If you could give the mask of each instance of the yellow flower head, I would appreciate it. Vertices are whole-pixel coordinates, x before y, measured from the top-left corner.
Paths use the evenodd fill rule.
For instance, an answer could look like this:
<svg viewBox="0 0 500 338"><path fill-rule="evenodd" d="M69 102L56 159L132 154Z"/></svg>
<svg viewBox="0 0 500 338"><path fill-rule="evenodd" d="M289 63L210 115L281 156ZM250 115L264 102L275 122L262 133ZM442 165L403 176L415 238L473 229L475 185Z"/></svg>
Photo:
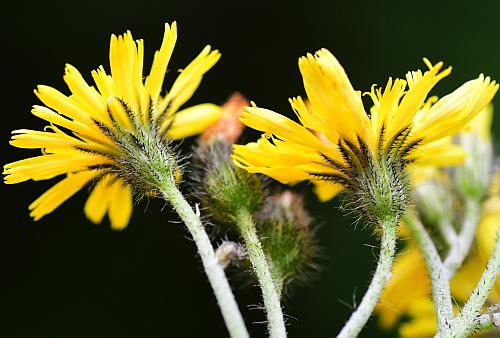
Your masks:
<svg viewBox="0 0 500 338"><path fill-rule="evenodd" d="M387 183L395 190L404 185L405 178L400 174L409 162L420 162L446 164L455 163L464 157L447 138L457 132L491 101L498 88L497 84L488 77L481 75L476 79L467 82L450 94L438 100L434 97L426 98L436 83L451 72L450 68L442 70L443 62L432 65L426 58L427 71L414 71L407 74L406 79L389 79L384 88L378 88L374 85L368 94L374 103L369 112L364 109L361 97L361 92L354 90L343 68L334 56L327 49L322 49L299 59L299 66L310 105L300 97L290 99L291 106L298 118L298 123L272 111L254 106L247 109L240 120L248 126L263 132L262 137L256 142L234 147L234 159L236 164L253 173L262 173L286 184L306 180L314 182L320 200L327 200L346 187L363 190L363 177L375 176L373 181L384 182L388 176L394 176ZM397 203L404 205L404 196L391 196L392 200L402 199ZM373 192L373 186L365 188Z"/></svg>
<svg viewBox="0 0 500 338"><path fill-rule="evenodd" d="M96 183L84 207L87 216L92 222L99 223L107 212L113 228L120 229L127 225L132 211L132 190L148 195L155 195L152 183L162 175L169 175L173 181L179 181L181 173L175 154L167 144L167 140L181 138L201 132L220 117L220 107L210 104L203 104L179 111L180 107L191 97L201 81L203 76L220 58L219 52L207 46L179 75L166 95L161 95L164 78L177 38L177 26L175 22L170 25L166 24L162 45L155 53L151 69L144 79L143 71L144 47L143 40L134 40L130 31L120 36L111 35L109 58L111 71L108 76L102 65L91 73L96 87L87 83L75 67L66 64L64 79L72 94L66 95L51 87L39 85L35 93L45 106L33 106L32 114L51 123L44 131L22 129L13 131L11 145L21 148L42 149L42 155L10 163L4 166L5 183L12 184L31 180L45 180L61 175L67 176L33 202L29 207L32 217L37 220L51 212L88 183ZM141 174L137 171L148 169Z"/></svg>

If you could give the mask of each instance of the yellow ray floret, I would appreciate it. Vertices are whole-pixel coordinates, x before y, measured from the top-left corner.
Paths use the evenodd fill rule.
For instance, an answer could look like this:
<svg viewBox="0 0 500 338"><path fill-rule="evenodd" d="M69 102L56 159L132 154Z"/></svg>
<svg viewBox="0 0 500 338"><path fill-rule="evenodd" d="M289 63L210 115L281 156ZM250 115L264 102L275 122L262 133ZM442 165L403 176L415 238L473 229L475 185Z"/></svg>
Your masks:
<svg viewBox="0 0 500 338"><path fill-rule="evenodd" d="M178 111L193 95L204 75L220 59L220 53L207 45L196 58L183 69L166 95L162 96L164 79L177 38L177 23L166 24L161 47L155 52L150 74L144 74L144 41L134 40L130 31L118 36L111 35L109 54L110 74L101 65L91 73L95 85L89 84L84 77L74 66L67 63L63 78L70 92L69 96L49 86L39 85L35 91L36 96L43 102L44 106L33 106L32 114L51 124L42 131L19 129L14 131L10 144L16 147L42 150L42 155L20 160L4 166L5 183L12 184L32 180L42 180L64 175L65 177L30 205L31 215L36 220L51 212L87 184L95 184L84 208L85 214L93 223L100 223L107 213L114 229L122 229L128 224L133 208L132 193L135 188L125 179L119 165L124 156L131 156L123 146L124 139L133 137L140 141L146 137L142 134L146 131L158 133L159 137L150 139L181 139L201 132L221 117L221 108L212 104L203 104Z"/></svg>
<svg viewBox="0 0 500 338"><path fill-rule="evenodd" d="M293 183L303 180L310 180L315 183L317 192L323 200L333 197L341 188L344 180L356 166L363 166L365 161L358 156L363 153L376 161L384 156L399 157L403 163L446 166L458 163L464 159L464 151L452 143L450 137L460 130L490 102L498 89L496 82L482 75L464 84L455 91L439 100L435 97L428 97L431 90L439 81L450 74L451 68L443 69L443 63L432 64L427 59L423 59L429 70L423 72L419 70L407 73L406 79L390 78L384 87L378 88L374 85L368 94L374 103L368 113L364 109L359 91L354 90L343 68L334 56L327 49L322 49L313 55L309 54L299 59L299 65L308 99L308 104L300 97L289 99L299 123L270 110L253 106L248 108L241 118L242 123L264 133L259 141L234 147L233 159L237 165L254 173L263 173L283 183ZM322 172L329 175L323 175L327 182L321 182Z"/></svg>

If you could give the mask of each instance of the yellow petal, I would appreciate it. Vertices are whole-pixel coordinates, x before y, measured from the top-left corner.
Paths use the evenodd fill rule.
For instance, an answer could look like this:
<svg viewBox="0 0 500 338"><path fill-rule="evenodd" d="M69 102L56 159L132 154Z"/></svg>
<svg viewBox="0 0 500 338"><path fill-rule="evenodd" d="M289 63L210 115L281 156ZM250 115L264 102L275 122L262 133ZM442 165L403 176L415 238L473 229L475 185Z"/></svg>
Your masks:
<svg viewBox="0 0 500 338"><path fill-rule="evenodd" d="M94 88L89 86L83 78L79 71L71 65L67 63L65 70L64 80L67 84L72 93L72 98L82 106L95 120L110 122L105 107L103 98L100 95Z"/></svg>
<svg viewBox="0 0 500 338"><path fill-rule="evenodd" d="M392 119L388 120L389 121L387 138L390 139L400 130L407 127L410 123L415 115L423 105L427 96L430 91L437 83L439 81L451 73L451 66L440 73L439 72L444 64L440 62L433 66L426 60L424 58L430 69L422 75L420 71L408 73L407 78L409 89L406 93L401 101L397 110Z"/></svg>
<svg viewBox="0 0 500 338"><path fill-rule="evenodd" d="M437 330L437 321L434 316L430 315L431 316L419 317L421 318L411 320L410 322L401 324L399 331L399 337L404 338L427 338L432 337L436 334Z"/></svg>
<svg viewBox="0 0 500 338"><path fill-rule="evenodd" d="M462 147L452 143L451 137L448 137L426 144L420 146L411 152L408 158L418 165L425 166L443 167L455 165L463 163L467 155L466 151Z"/></svg>
<svg viewBox="0 0 500 338"><path fill-rule="evenodd" d="M342 185L329 182L325 181L313 181L314 185L315 185L314 190L314 191L318 197L318 198L321 202L325 202L331 199L336 196L339 192L343 190L344 187Z"/></svg>
<svg viewBox="0 0 500 338"><path fill-rule="evenodd" d="M35 91L36 96L48 107L53 109L60 114L77 121L87 125L93 124L92 123L89 113L70 97L68 97L57 90L53 88L43 85L39 85Z"/></svg>
<svg viewBox="0 0 500 338"><path fill-rule="evenodd" d="M239 166L251 173L260 173L270 177L284 184L293 184L310 178L309 174L298 168L282 167L268 167L270 168L262 167L242 166L237 162L238 167Z"/></svg>
<svg viewBox="0 0 500 338"><path fill-rule="evenodd" d="M154 58L150 73L146 80L146 92L151 98L153 102L157 102L160 93L163 85L164 78L177 38L177 26L176 22L173 22L171 27L166 23L161 47L159 51L155 52Z"/></svg>
<svg viewBox="0 0 500 338"><path fill-rule="evenodd" d="M311 110L316 112L322 116L331 128L344 138L356 144L358 135L364 139L367 144L371 144L370 137L369 120L367 115L364 110L360 93L354 90L343 68L334 56L327 49L320 49L314 56L310 54L299 59L299 66L303 79L305 89L312 106Z"/></svg>
<svg viewBox="0 0 500 338"><path fill-rule="evenodd" d="M211 51L211 46L206 46L198 56L184 69L181 72L173 84L171 89L160 104L156 113L156 117L166 113L168 117L174 113L192 96L199 85L205 73L216 64L220 57L220 53L216 50Z"/></svg>
<svg viewBox="0 0 500 338"><path fill-rule="evenodd" d="M113 80L111 76L106 74L106 73L103 66L101 66L96 70L92 70L91 74L98 89L102 97L105 99L110 96L113 95L114 89L114 85Z"/></svg>
<svg viewBox="0 0 500 338"><path fill-rule="evenodd" d="M88 171L84 171L74 174L70 174L65 178L48 190L32 203L29 205L30 214L34 219L36 221L42 217L50 213L58 207L77 192L84 186L94 177L98 174L98 170L90 170Z"/></svg>
<svg viewBox="0 0 500 338"><path fill-rule="evenodd" d="M181 139L201 133L209 126L217 122L222 115L222 108L214 104L205 103L193 106L177 112L173 117L173 124L167 131L167 136L171 139Z"/></svg>
<svg viewBox="0 0 500 338"><path fill-rule="evenodd" d="M237 157L241 157L244 161L257 166L272 166L276 164L279 164L283 166L293 166L313 162L325 162L313 149L311 149L304 147L302 148L292 143L278 140L274 138L268 138L264 136L260 138L257 142L248 143L247 145L233 145L233 152Z"/></svg>
<svg viewBox="0 0 500 338"><path fill-rule="evenodd" d="M111 186L108 191L108 204L109 208L108 213L112 228L116 230L122 230L127 226L131 216L133 207L132 194L131 187L120 180L116 179Z"/></svg>
<svg viewBox="0 0 500 338"><path fill-rule="evenodd" d="M100 131L94 123L88 125L74 120L74 121L67 119L46 107L35 105L32 110L32 114L51 123L70 130L79 135L79 137L85 140L92 140L100 144L107 149L104 153L115 153L115 147L111 140Z"/></svg>
<svg viewBox="0 0 500 338"><path fill-rule="evenodd" d="M444 137L454 135L470 121L489 103L496 93L498 89L498 85L488 77L481 75L478 79L472 80L467 82L450 94L446 95L430 108L428 112L415 127L414 137L423 139L426 143Z"/></svg>
<svg viewBox="0 0 500 338"><path fill-rule="evenodd" d="M332 151L326 145L319 141L315 135L299 124L284 116L267 109L252 107L248 107L246 112L243 113L240 120L246 125L254 129L262 131L268 134L273 134L282 139L291 141L297 144L319 150L323 150L327 152Z"/></svg>
<svg viewBox="0 0 500 338"><path fill-rule="evenodd" d="M136 118L136 111L132 111L129 107L124 105L125 102L120 100L114 96L109 96L106 102L107 109L110 114L117 123L131 131L135 130L131 121Z"/></svg>
<svg viewBox="0 0 500 338"><path fill-rule="evenodd" d="M319 138L318 135L324 135L327 139L323 138L323 143L327 143L331 145L337 145L339 140L339 135L334 128L330 128L328 124L324 118L319 114L312 112L306 104L301 97L297 97L289 99L289 101L293 110L299 119L302 125L308 129L314 131L317 137Z"/></svg>
<svg viewBox="0 0 500 338"><path fill-rule="evenodd" d="M124 101L135 111L137 112L138 102L133 81L134 59L137 52L137 47L129 30L126 33L117 37L113 34L110 41L109 57L111 72L113 79L115 92L113 94Z"/></svg>
<svg viewBox="0 0 500 338"><path fill-rule="evenodd" d="M95 186L89 196L85 204L84 208L84 212L88 219L92 222L96 224L101 223L102 220L108 208L108 184L109 186L111 176L107 175L102 178L99 181Z"/></svg>
<svg viewBox="0 0 500 338"><path fill-rule="evenodd" d="M103 156L84 153L77 150L71 150L67 153L51 154L24 159L4 165L5 184L10 184L19 183L28 180L42 180L47 179L70 172L75 172L85 170L90 167L113 163L113 161Z"/></svg>
<svg viewBox="0 0 500 338"><path fill-rule="evenodd" d="M387 133L387 129L390 122L398 112L400 101L405 93L406 85L406 81L401 79L395 79L394 81L390 77L388 81L383 93L382 93L380 88L376 89L372 86L372 92L369 93L374 103L374 106L371 111L371 121L376 138L375 142L378 143L381 136L382 128L385 127ZM385 135L383 139L389 140L392 135Z"/></svg>
<svg viewBox="0 0 500 338"><path fill-rule="evenodd" d="M34 149L51 147L52 148L60 148L64 147L70 149L76 147L82 147L86 143L65 134L60 134L52 132L46 132L24 129L12 131L13 136L9 143L13 146L21 148Z"/></svg>

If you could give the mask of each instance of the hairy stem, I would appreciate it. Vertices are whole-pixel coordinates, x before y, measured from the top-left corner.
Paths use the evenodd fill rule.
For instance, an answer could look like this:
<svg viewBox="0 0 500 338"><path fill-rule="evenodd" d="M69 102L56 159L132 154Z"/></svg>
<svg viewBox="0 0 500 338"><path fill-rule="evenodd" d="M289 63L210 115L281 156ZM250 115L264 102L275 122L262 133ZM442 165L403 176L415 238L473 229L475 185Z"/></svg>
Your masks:
<svg viewBox="0 0 500 338"><path fill-rule="evenodd" d="M452 278L456 271L462 264L465 258L469 252L474 240L480 214L480 203L475 200L467 200L465 207L465 217L458 236L452 244L444 262L445 269L447 270L448 276L448 281Z"/></svg>
<svg viewBox="0 0 500 338"><path fill-rule="evenodd" d="M379 224L382 230L381 249L377 267L372 280L361 302L355 311L351 316L340 332L337 337L342 338L356 338L370 317L382 293L385 286L391 277L391 272L395 253L396 241L396 230L399 217L395 216L386 220L381 220Z"/></svg>
<svg viewBox="0 0 500 338"><path fill-rule="evenodd" d="M211 243L199 216L199 210L195 213L184 197L175 185L168 183L161 187L162 193L165 199L169 202L185 224L189 231L197 247L204 269L215 295L227 328L231 337L236 338L248 338L249 335L234 296L223 269L219 263Z"/></svg>
<svg viewBox="0 0 500 338"><path fill-rule="evenodd" d="M444 220L438 224L438 229L442 237L445 241L451 252L452 249L451 249L458 239L458 236L450 221L446 220Z"/></svg>
<svg viewBox="0 0 500 338"><path fill-rule="evenodd" d="M431 238L424 227L418 219L407 213L404 218L405 222L410 229L423 255L426 262L431 280L433 301L437 317L438 327L438 335L445 337L449 337L449 330L454 317L453 312L450 288L448 281L448 273Z"/></svg>
<svg viewBox="0 0 500 338"><path fill-rule="evenodd" d="M496 232L497 237L494 249L483 274L475 289L467 302L462 309L459 315L455 320L452 329L453 337L465 337L472 333L478 326L478 319L481 309L485 303L496 279L500 268L500 230Z"/></svg>
<svg viewBox="0 0 500 338"><path fill-rule="evenodd" d="M280 302L280 298L273 280L270 268L263 250L262 245L258 237L254 222L250 213L241 209L236 216L236 222L239 228L247 250L249 258L251 262L261 288L263 299L268 321L268 327L270 338L284 338L287 334L284 319Z"/></svg>

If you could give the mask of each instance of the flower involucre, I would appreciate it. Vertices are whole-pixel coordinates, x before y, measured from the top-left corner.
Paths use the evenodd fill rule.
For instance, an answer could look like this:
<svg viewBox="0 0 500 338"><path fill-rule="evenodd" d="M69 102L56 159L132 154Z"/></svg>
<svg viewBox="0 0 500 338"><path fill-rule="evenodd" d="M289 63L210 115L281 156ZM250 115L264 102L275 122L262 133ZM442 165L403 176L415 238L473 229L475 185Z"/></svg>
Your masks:
<svg viewBox="0 0 500 338"><path fill-rule="evenodd" d="M398 174L409 162L439 165L454 164L463 160L463 151L451 143L450 137L458 131L491 101L498 88L497 84L488 77L481 75L476 79L467 82L450 94L439 99L427 96L438 81L450 74L451 68L442 70L443 62L432 65L428 60L423 59L429 69L424 72L419 70L407 73L406 80L389 78L385 88L378 88L374 85L368 94L374 103L368 112L364 109L360 92L354 90L344 70L335 57L327 49L321 49L313 55L309 54L299 59L299 65L309 104L299 96L289 100L300 123L272 111L254 106L247 109L241 119L246 125L265 133L257 142L235 146L233 157L236 164L253 173L262 173L286 184L309 180L316 184L316 192L321 200L329 200L344 188L358 184L363 175L371 175L371 171L383 171L376 176L385 177L384 168L390 168L388 175ZM397 178L388 183L396 187L404 177Z"/></svg>
<svg viewBox="0 0 500 338"><path fill-rule="evenodd" d="M164 78L177 38L177 24L166 24L161 48L155 53L150 73L143 79L144 45L142 40L134 40L130 31L120 36L111 35L109 57L111 72L108 76L102 65L91 73L96 87L88 85L76 67L66 64L64 79L72 94L66 95L51 87L39 85L35 93L45 106L34 106L31 113L51 124L42 131L22 129L13 131L11 145L21 148L42 149L42 155L10 163L4 166L5 183L12 184L31 180L45 180L61 175L67 176L42 195L29 206L33 218L37 220L51 212L90 182L95 184L83 210L92 222L100 223L107 212L113 228L120 229L127 225L132 211L132 191L154 195L154 182L163 174L170 175L172 180L179 180L181 172L174 152L168 145L168 140L183 138L200 132L218 119L221 113L220 107L212 104L202 104L179 111L180 107L191 97L199 85L203 76L220 58L220 53L207 46L179 75L166 95L161 95ZM139 170L148 170L144 174L138 175Z"/></svg>

